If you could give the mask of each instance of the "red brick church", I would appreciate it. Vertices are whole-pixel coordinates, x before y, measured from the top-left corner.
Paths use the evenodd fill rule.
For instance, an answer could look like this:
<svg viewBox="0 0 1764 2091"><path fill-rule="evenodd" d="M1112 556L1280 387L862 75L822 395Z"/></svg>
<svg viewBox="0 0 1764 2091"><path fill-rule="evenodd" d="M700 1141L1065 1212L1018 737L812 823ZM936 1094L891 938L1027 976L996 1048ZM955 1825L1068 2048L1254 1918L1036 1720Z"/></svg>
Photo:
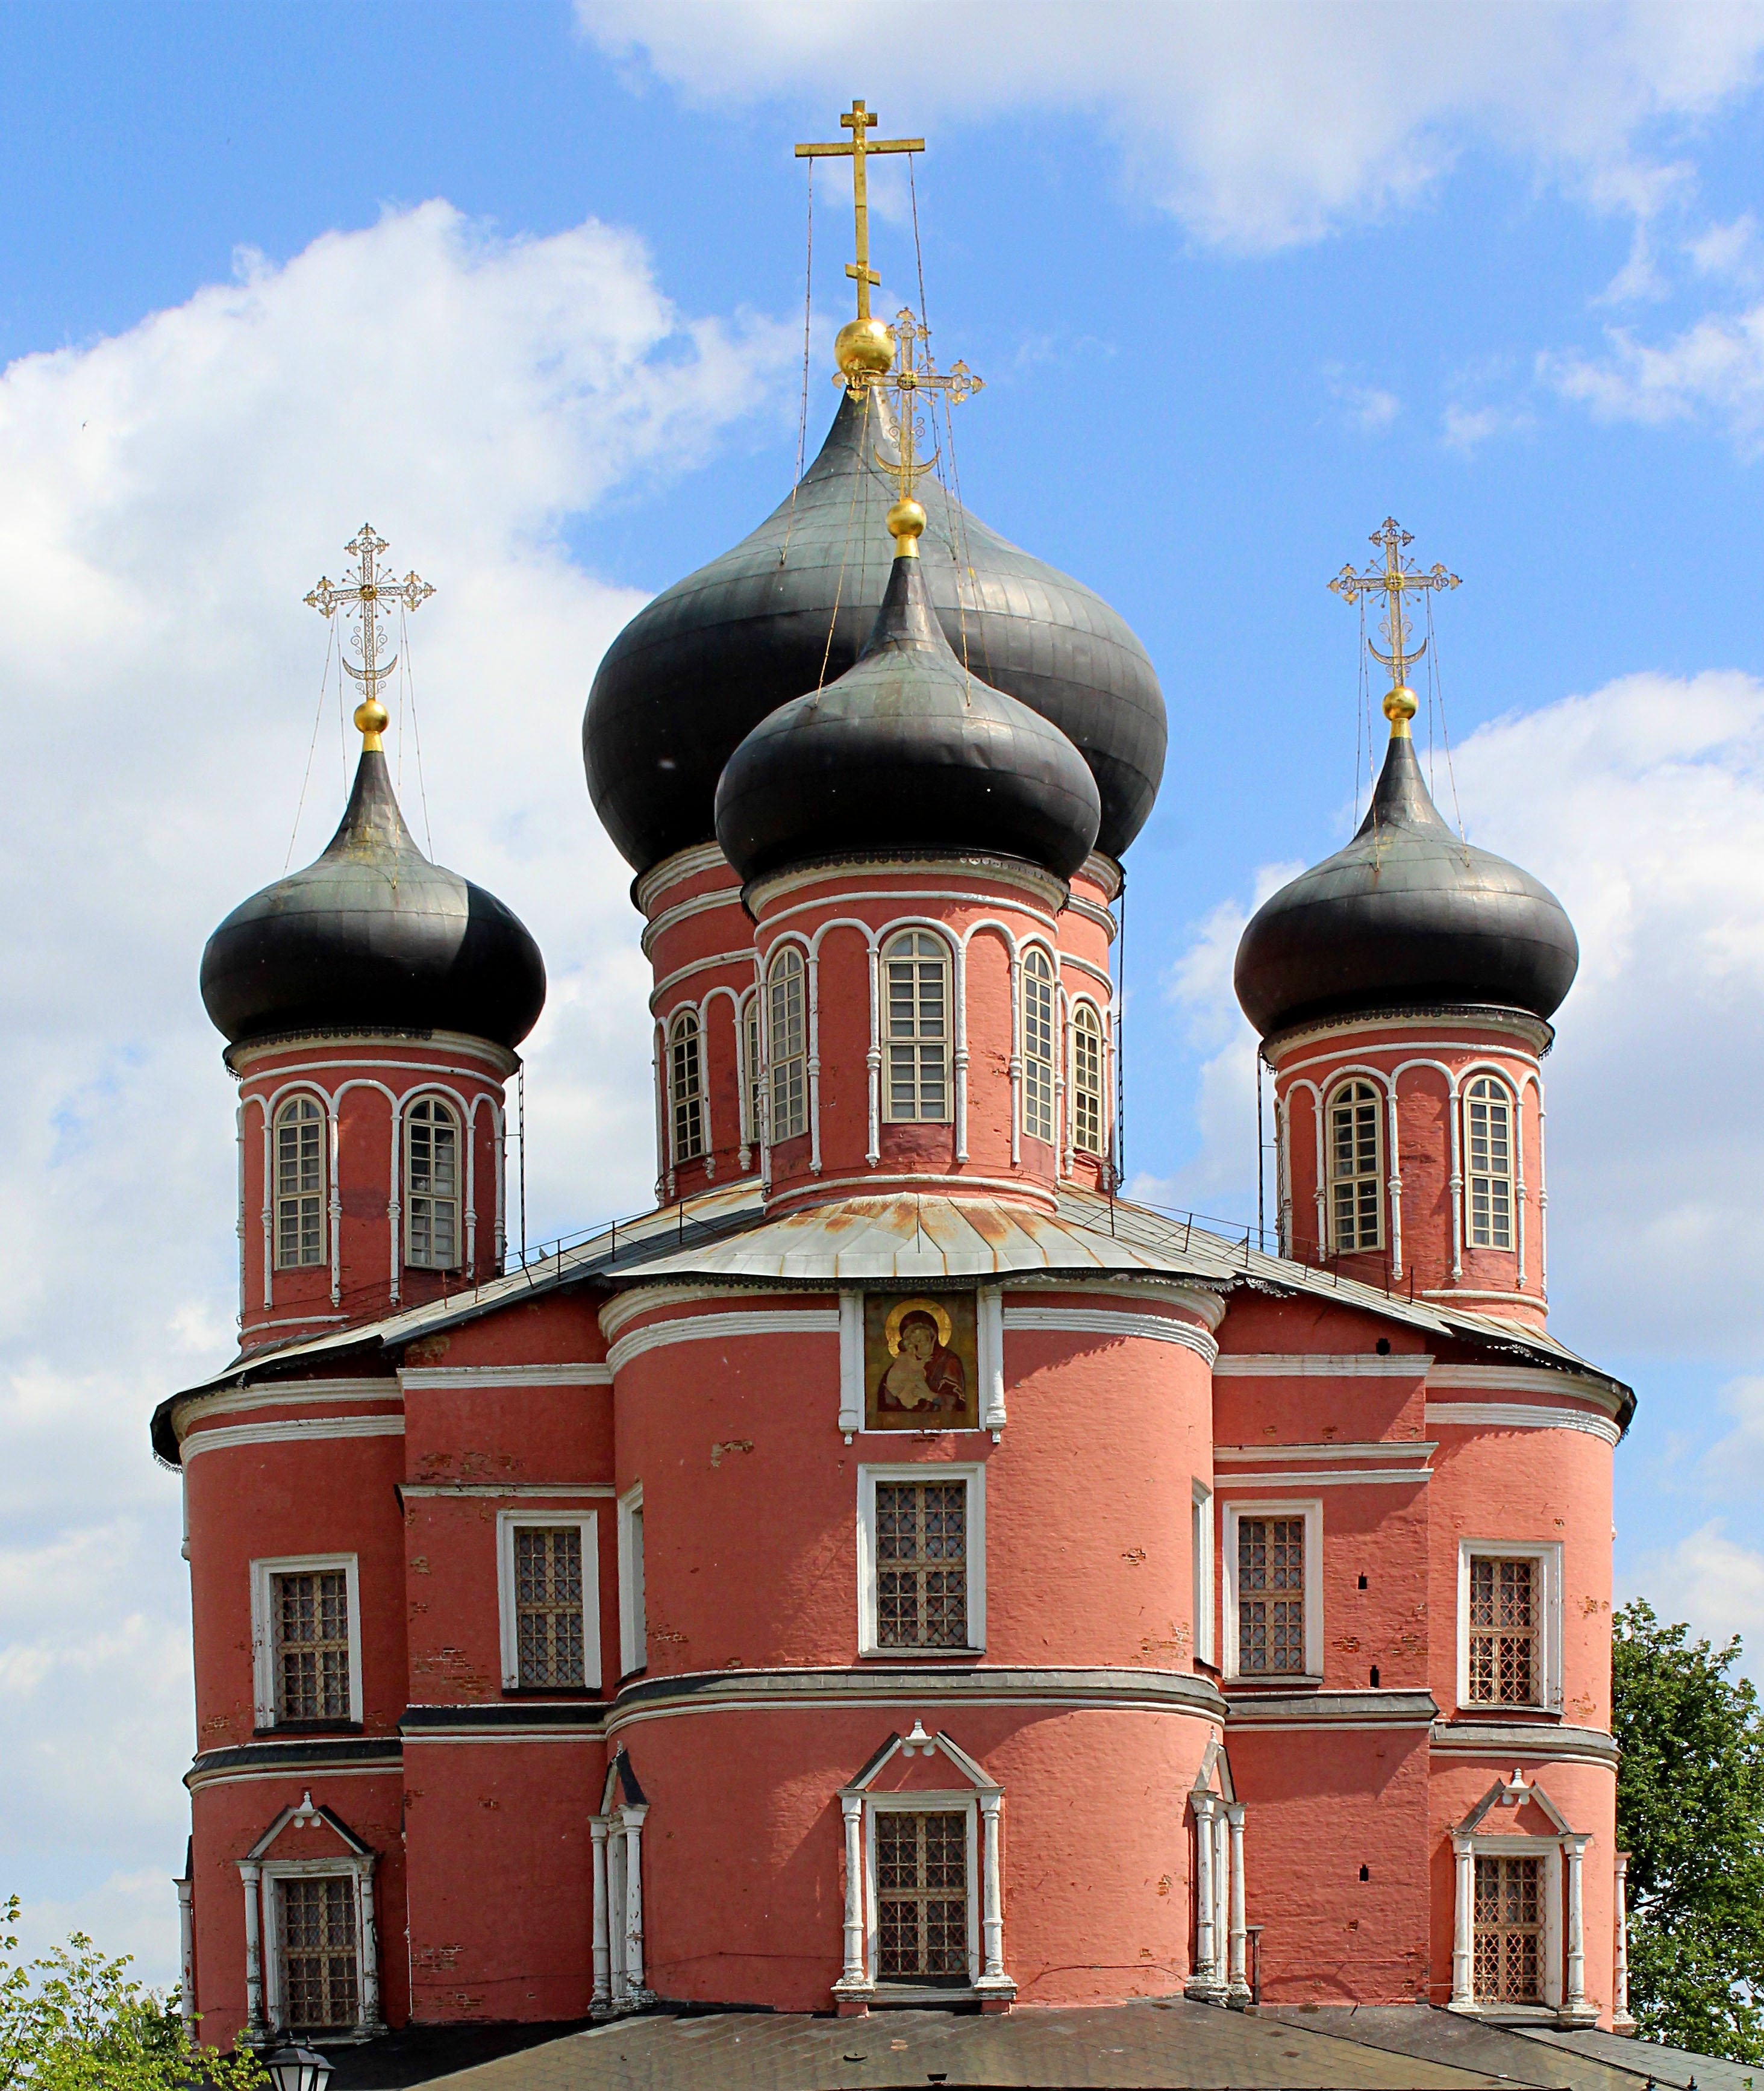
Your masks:
<svg viewBox="0 0 1764 2091"><path fill-rule="evenodd" d="M672 2002L854 2014L906 2003L1001 2011L1184 1996L1220 2003L1427 2003L1501 2023L1626 2026L1610 1690L1612 1460L1633 1396L1549 1331L1543 1061L1578 953L1555 897L1441 821L1409 738L1401 540L1381 537L1395 663L1383 770L1358 834L1265 905L1242 939L1237 985L1274 1080L1279 1252L1138 1207L1117 1195L1118 899L1165 763L1165 709L1151 659L1112 609L915 477L914 404L937 391L921 334L862 319L841 334L841 405L795 493L740 545L643 609L601 662L583 726L593 805L629 862L653 981L656 1208L523 1268L511 1245L511 1086L546 990L540 952L510 908L418 850L391 789L376 688L381 541L365 532L329 608L360 618L363 752L348 808L324 855L243 903L209 940L200 985L237 1084L239 1356L155 1412L153 1445L184 1478L198 1732L183 1905L186 1994L206 2039L363 2038L407 2024L583 2020Z"/></svg>

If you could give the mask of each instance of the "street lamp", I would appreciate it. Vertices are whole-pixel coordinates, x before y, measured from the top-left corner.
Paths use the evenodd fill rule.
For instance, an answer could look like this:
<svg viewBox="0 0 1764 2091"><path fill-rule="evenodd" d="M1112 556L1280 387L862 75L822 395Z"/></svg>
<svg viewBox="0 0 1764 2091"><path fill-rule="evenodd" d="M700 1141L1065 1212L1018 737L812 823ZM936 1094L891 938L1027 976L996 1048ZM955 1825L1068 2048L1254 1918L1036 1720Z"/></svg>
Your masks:
<svg viewBox="0 0 1764 2091"><path fill-rule="evenodd" d="M296 2043L286 2044L264 2058L264 2065L277 2091L326 2091L333 2066L318 2052Z"/></svg>

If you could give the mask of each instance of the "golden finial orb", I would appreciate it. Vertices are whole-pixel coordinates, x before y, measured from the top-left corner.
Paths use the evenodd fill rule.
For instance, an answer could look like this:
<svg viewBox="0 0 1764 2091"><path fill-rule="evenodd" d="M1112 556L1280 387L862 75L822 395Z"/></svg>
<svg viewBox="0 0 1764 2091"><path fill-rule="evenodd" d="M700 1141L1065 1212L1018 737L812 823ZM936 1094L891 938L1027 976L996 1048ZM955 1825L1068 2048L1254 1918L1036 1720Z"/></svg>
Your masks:
<svg viewBox="0 0 1764 2091"><path fill-rule="evenodd" d="M389 722L389 713L376 696L371 695L356 707L353 717L354 723L364 736L364 752L370 752L382 749L381 736Z"/></svg>
<svg viewBox="0 0 1764 2091"><path fill-rule="evenodd" d="M1403 683L1392 688L1385 696L1382 707L1384 715L1391 722L1393 736L1404 736L1410 734L1409 722L1416 714L1418 708L1418 700L1413 689Z"/></svg>
<svg viewBox="0 0 1764 2091"><path fill-rule="evenodd" d="M836 338L835 353L838 369L850 385L861 384L868 378L884 376L893 367L897 343L893 329L880 318L865 316L845 324Z"/></svg>
<svg viewBox="0 0 1764 2091"><path fill-rule="evenodd" d="M908 496L893 505L885 519L885 527L894 538L896 554L900 557L918 557L918 539L927 526L927 512L916 500Z"/></svg>

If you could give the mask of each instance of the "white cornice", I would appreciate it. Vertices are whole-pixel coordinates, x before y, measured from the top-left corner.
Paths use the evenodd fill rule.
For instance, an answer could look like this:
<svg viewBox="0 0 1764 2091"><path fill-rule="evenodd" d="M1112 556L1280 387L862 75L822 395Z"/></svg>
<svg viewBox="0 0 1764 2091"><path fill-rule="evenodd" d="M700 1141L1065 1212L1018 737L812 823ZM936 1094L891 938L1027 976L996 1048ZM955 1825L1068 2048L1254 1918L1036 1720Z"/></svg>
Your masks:
<svg viewBox="0 0 1764 2091"><path fill-rule="evenodd" d="M632 902L647 916L659 895L688 878L721 869L734 881L734 874L719 845L712 842L688 847L663 860L633 882Z"/></svg>
<svg viewBox="0 0 1764 2091"><path fill-rule="evenodd" d="M1403 1466L1388 1464L1362 1468L1323 1468L1273 1472L1256 1468L1234 1474L1215 1469L1215 1487L1219 1492L1240 1493L1271 1487L1310 1489L1326 1485L1423 1485L1431 1481L1432 1470L1427 1465Z"/></svg>
<svg viewBox="0 0 1764 2091"><path fill-rule="evenodd" d="M1422 1440L1388 1441L1355 1443L1215 1445L1212 1450L1215 1465L1289 1464L1297 1460L1365 1464L1370 1461L1426 1459L1438 1448L1435 1442Z"/></svg>
<svg viewBox="0 0 1764 2091"><path fill-rule="evenodd" d="M1348 1041L1314 1058L1330 1058L1371 1050L1362 1035L1370 1032L1384 1035L1441 1030L1461 1024L1466 1032L1491 1033L1520 1038L1533 1056L1547 1052L1555 1036L1551 1026L1525 1011L1493 1006L1467 1005L1461 1007L1435 1007L1414 1011L1370 1011L1298 1025L1265 1041L1263 1050L1269 1065L1278 1071L1290 1071L1292 1064L1289 1057L1294 1048L1329 1038ZM1418 1044L1434 1050L1478 1050L1482 1041L1461 1035L1457 1038L1419 1040L1406 1037L1403 1050L1413 1050Z"/></svg>
<svg viewBox="0 0 1764 2091"><path fill-rule="evenodd" d="M518 1055L491 1041L448 1031L420 1032L377 1031L368 1032L304 1030L227 1047L222 1057L231 1071L243 1078L256 1062L269 1057L321 1045L325 1049L376 1048L385 1054L402 1046L431 1050L449 1059L481 1060L505 1080L519 1067ZM395 1066L427 1065L388 1059L380 1064Z"/></svg>
<svg viewBox="0 0 1764 2091"><path fill-rule="evenodd" d="M1430 1744L1434 1754L1489 1757L1502 1765L1520 1761L1594 1762L1615 1768L1620 1751L1612 1735L1604 1731L1543 1720L1533 1722L1440 1720L1434 1724Z"/></svg>
<svg viewBox="0 0 1764 2091"><path fill-rule="evenodd" d="M1111 901L1119 896L1125 882L1124 869L1116 860L1104 852L1092 850L1076 876L1084 878L1096 885Z"/></svg>
<svg viewBox="0 0 1764 2091"><path fill-rule="evenodd" d="M747 893L748 903L757 918L785 895L815 886L833 886L874 877L948 876L953 869L1024 890L1035 895L1049 916L1056 916L1067 903L1069 890L1065 882L1028 861L977 852L953 851L945 855L866 855L852 860L785 871L755 881ZM841 889L828 895L828 905L866 900L898 900L903 895L896 890L870 894ZM983 905L999 905L998 895L939 895Z"/></svg>
<svg viewBox="0 0 1764 2091"><path fill-rule="evenodd" d="M1429 1394L1464 1391L1512 1395L1534 1395L1556 1397L1566 1395L1596 1403L1603 1412L1615 1417L1623 1407L1622 1397L1609 1385L1570 1369L1560 1370L1530 1366L1507 1366L1476 1363L1454 1363L1436 1365L1428 1373Z"/></svg>
<svg viewBox="0 0 1764 2091"><path fill-rule="evenodd" d="M404 1435L406 1425L402 1413L284 1419L256 1424L198 1429L180 1442L182 1460L185 1466L200 1453L256 1444L288 1443Z"/></svg>
<svg viewBox="0 0 1764 2091"><path fill-rule="evenodd" d="M636 1356L660 1347L681 1343L716 1339L729 1340L777 1334L794 1335L825 1334L837 1338L840 1325L839 1310L806 1307L791 1309L751 1310L719 1314L701 1314L664 1321L629 1331L609 1346L609 1364L615 1373Z"/></svg>
<svg viewBox="0 0 1764 2091"><path fill-rule="evenodd" d="M1097 1275L1052 1278L1033 1275L1009 1276L1002 1279L1007 1304L1025 1295L1096 1296L1142 1300L1160 1300L1187 1309L1203 1321L1210 1331L1215 1330L1226 1315L1228 1302L1220 1293L1149 1273L1130 1277Z"/></svg>
<svg viewBox="0 0 1764 2091"><path fill-rule="evenodd" d="M1228 1353L1220 1356L1214 1369L1216 1377L1260 1377L1420 1379L1429 1373L1435 1360L1429 1353L1395 1353L1390 1354L1318 1352L1291 1354Z"/></svg>
<svg viewBox="0 0 1764 2091"><path fill-rule="evenodd" d="M751 959L752 950L751 926L741 906L738 890L733 888L716 890L694 897L660 911L648 922L640 937L640 946L646 957L652 955L656 939L682 921L721 908L733 908L742 924L746 940L742 948Z"/></svg>
<svg viewBox="0 0 1764 2091"><path fill-rule="evenodd" d="M389 1377L270 1382L191 1398L174 1412L174 1429L180 1441L191 1427L215 1416L266 1408L334 1403L345 1401L381 1400L396 1403L400 1399L398 1381Z"/></svg>
<svg viewBox="0 0 1764 2091"><path fill-rule="evenodd" d="M1005 1334L1042 1331L1092 1334L1177 1344L1196 1352L1211 1365L1218 1352L1211 1332L1190 1321L1146 1309L1137 1313L1125 1309L1089 1308L1075 1306L1030 1306L1015 1304L1007 1294L1002 1311Z"/></svg>
<svg viewBox="0 0 1764 2091"><path fill-rule="evenodd" d="M406 1391L548 1386L601 1386L611 1384L612 1369L604 1361L537 1365L406 1368L398 1377Z"/></svg>
<svg viewBox="0 0 1764 2091"><path fill-rule="evenodd" d="M599 1317L602 1334L609 1342L635 1317L660 1309L712 1301L727 1302L739 1299L795 1300L805 1296L801 1287L758 1285L751 1282L733 1281L727 1283L701 1283L639 1285L611 1297L600 1308ZM829 1276L822 1291L830 1293L837 1289L837 1280Z"/></svg>
<svg viewBox="0 0 1764 2091"><path fill-rule="evenodd" d="M1516 1430L1557 1429L1590 1434L1615 1447L1623 1434L1618 1424L1607 1416L1577 1408L1553 1408L1521 1403L1428 1401L1426 1409L1426 1423L1436 1426Z"/></svg>

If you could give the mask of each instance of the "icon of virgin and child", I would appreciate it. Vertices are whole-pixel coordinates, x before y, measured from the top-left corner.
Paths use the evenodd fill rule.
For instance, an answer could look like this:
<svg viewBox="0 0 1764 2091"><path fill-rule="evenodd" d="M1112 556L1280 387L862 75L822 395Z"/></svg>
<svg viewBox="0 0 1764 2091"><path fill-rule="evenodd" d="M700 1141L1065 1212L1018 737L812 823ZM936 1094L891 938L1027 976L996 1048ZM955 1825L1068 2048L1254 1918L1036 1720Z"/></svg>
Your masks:
<svg viewBox="0 0 1764 2091"><path fill-rule="evenodd" d="M871 1428L938 1429L972 1427L971 1408L975 1377L973 1300L959 1296L946 1302L929 1296L866 1302L880 1312L867 1317L871 1339L866 1345Z"/></svg>

